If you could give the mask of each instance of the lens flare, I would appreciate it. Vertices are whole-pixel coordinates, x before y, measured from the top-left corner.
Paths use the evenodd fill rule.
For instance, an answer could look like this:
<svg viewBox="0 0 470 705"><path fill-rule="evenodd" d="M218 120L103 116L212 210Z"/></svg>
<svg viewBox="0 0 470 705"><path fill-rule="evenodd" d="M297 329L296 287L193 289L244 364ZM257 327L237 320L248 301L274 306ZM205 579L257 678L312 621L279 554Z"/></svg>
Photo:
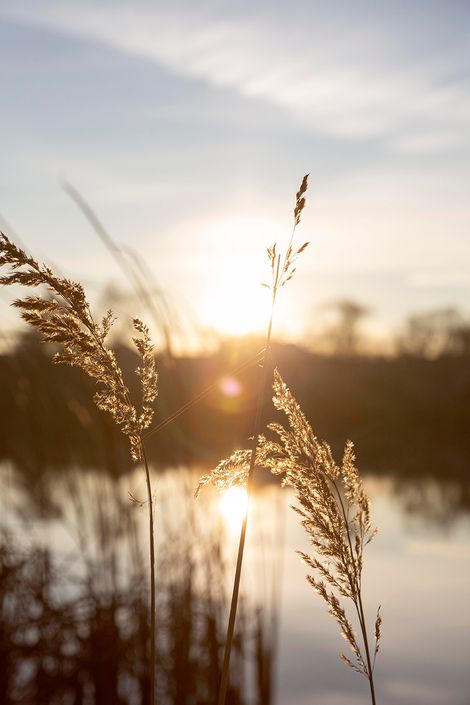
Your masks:
<svg viewBox="0 0 470 705"><path fill-rule="evenodd" d="M223 394L228 397L236 397L240 395L241 391L241 385L239 381L234 377L230 376L226 376L221 378L219 382L219 387Z"/></svg>

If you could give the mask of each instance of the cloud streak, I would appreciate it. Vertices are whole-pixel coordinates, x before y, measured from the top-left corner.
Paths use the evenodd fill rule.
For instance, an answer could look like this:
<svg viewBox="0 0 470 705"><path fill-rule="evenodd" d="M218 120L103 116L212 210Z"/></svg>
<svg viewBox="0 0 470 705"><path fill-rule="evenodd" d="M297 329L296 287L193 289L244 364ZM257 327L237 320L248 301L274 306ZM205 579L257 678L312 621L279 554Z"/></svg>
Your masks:
<svg viewBox="0 0 470 705"><path fill-rule="evenodd" d="M420 25L420 15L403 14L402 23L408 23L406 34L385 15L348 15L334 10L344 9L341 3L332 3L329 16L317 3L306 4L301 14L295 14L284 2L233 13L233 5L180 2L170 8L145 2L126 2L100 3L47 0L39 5L29 0L6 0L0 13L11 20L37 24L106 44L122 52L156 62L171 72L216 86L232 89L245 98L261 100L281 110L304 129L343 139L382 139L397 151L427 153L441 152L464 143L469 137L470 100L468 87L462 77L468 67L457 36L456 46L435 46L438 31L427 17L427 25ZM428 2L429 14L433 18L433 4Z"/></svg>

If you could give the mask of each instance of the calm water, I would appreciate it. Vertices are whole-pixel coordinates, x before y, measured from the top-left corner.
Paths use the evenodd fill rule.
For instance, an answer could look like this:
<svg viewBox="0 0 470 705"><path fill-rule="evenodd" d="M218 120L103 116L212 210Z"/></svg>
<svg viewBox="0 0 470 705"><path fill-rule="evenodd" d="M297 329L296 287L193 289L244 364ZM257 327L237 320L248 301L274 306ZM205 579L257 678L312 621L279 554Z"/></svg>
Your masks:
<svg viewBox="0 0 470 705"><path fill-rule="evenodd" d="M382 605L383 627L382 650L377 659L376 679L379 702L383 705L462 705L470 703L470 517L462 516L439 523L426 514L406 513L402 503L392 491L392 482L385 480L369 480L366 486L372 499L373 519L381 531L368 548L365 560L364 583L365 598L372 625L378 604ZM294 512L285 509L285 539L283 551L283 588L278 682L278 703L284 705L354 705L367 702L367 682L337 659L339 651L348 649L332 619L327 615L323 604L304 579L305 569L294 553L293 548L309 548ZM259 512L265 517L274 517L278 506L277 490L267 490L259 501ZM429 501L443 502L441 493L429 486L426 493ZM426 508L434 516L441 516L439 509L428 504ZM290 498L285 497L282 504L288 505ZM253 520L252 535L256 531Z"/></svg>
<svg viewBox="0 0 470 705"><path fill-rule="evenodd" d="M372 499L373 519L381 531L367 550L364 573L365 605L372 625L377 605L382 604L383 627L382 646L375 671L379 704L384 705L470 705L470 515L453 509L454 489L429 485L404 487L404 494L397 494L390 479L368 479L365 485ZM304 579L305 570L294 549L308 550L308 544L295 514L288 506L294 499L287 491L268 486L256 494L251 506L246 560L243 576L243 591L267 607L279 604L279 649L277 660L276 688L278 705L358 705L369 702L367 681L349 669L338 659L340 651L348 649L335 623L327 614L323 604ZM188 497L195 485L195 476L179 470L157 478L157 506L166 508L157 535L171 535L177 541L178 532L188 532L187 513L190 505L192 532L197 543L199 532L207 532L211 524L225 530L225 551L229 561L234 560L239 519L222 513L219 496L209 490L199 501L188 504ZM21 520L13 507L21 505L19 492L8 468L4 468L2 521L16 536L51 546L60 555L73 549L76 509L63 496L60 500L65 521L61 518L45 520L24 511ZM143 478L138 474L122 481L122 492L144 497ZM94 490L95 476L88 475L82 508L99 497ZM64 488L63 482L57 480L51 492L60 498ZM146 509L135 507L142 515L142 531L146 532Z"/></svg>

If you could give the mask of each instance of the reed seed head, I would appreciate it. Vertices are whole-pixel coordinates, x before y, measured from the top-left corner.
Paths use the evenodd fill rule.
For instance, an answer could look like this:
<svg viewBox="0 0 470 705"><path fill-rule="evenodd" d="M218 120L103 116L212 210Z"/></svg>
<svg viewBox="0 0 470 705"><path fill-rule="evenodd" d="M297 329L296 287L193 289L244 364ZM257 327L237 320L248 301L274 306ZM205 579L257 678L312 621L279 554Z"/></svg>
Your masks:
<svg viewBox="0 0 470 705"><path fill-rule="evenodd" d="M305 206L305 196L308 186L308 174L304 176L299 189L296 194L296 201L294 211L294 224L290 242L283 257L277 251L277 245L275 244L267 248L267 253L271 268L271 285L264 282L260 285L273 291L273 298L275 298L279 288L283 287L293 276L296 270L294 264L297 258L308 246L310 242L306 242L296 250L292 247L296 228L300 224L301 214Z"/></svg>
<svg viewBox="0 0 470 705"><path fill-rule="evenodd" d="M114 354L104 343L115 319L109 310L100 322L95 322L83 288L80 284L56 275L51 268L39 263L8 239L6 235L0 232L0 266L8 266L11 272L0 277L0 285L44 286L49 296L28 296L14 301L13 306L19 308L23 319L39 331L44 341L59 345L60 349L54 356L54 362L78 367L95 380L99 387L93 398L98 408L109 413L129 440L132 457L136 460L142 460L141 432L150 425L154 413L151 404L157 396L157 375L154 356L148 329L139 319L134 319L134 328L139 336L133 339L141 359L141 364L136 371L141 383L142 393L142 405L139 413L130 400L130 396Z"/></svg>
<svg viewBox="0 0 470 705"><path fill-rule="evenodd" d="M353 442L347 441L341 465L335 462L329 445L316 437L300 406L276 369L274 379L274 407L286 414L287 426L277 423L270 424L268 428L275 436L274 440L261 435L256 452L256 464L281 477L283 486L293 488L298 504L293 507L309 537L312 553L298 552L301 558L311 571L306 579L326 604L329 612L339 625L342 634L352 650L352 660L342 654L343 661L364 676L371 679L373 669L363 652L357 635L347 615L345 604L353 605L358 615L362 609L361 602L363 556L364 547L373 539L376 531L371 526L370 504L355 464ZM247 482L251 450L236 451L229 459L223 461L209 474L201 478L197 493L203 485L212 484L221 490ZM375 656L379 650L382 620L379 609L375 624Z"/></svg>

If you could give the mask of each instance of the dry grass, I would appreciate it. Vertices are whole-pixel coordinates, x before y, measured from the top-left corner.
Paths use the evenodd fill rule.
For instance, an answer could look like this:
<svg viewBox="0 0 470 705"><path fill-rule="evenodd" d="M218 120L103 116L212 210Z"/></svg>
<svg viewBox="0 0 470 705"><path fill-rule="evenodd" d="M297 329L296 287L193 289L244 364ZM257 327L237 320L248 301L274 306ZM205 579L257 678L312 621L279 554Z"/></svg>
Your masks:
<svg viewBox="0 0 470 705"><path fill-rule="evenodd" d="M286 413L288 428L275 422L268 427L277 436L276 441L260 436L256 460L257 465L268 468L273 474L281 476L283 485L294 489L298 505L293 508L298 514L312 546L312 555L299 551L301 558L312 571L306 578L326 604L329 612L337 622L343 636L351 648L352 656L340 655L346 664L368 679L372 703L376 704L373 674L376 657L380 647L382 618L378 609L374 629L374 648L370 648L368 633L362 600L362 574L364 549L377 533L371 524L370 503L365 492L355 464L353 443L347 442L341 466L337 465L327 442L318 440L296 400L276 369L273 401L276 408ZM248 480L250 451L238 450L215 468L211 474L201 478L201 485L212 484L222 491L233 484L244 485ZM359 639L348 616L345 605L351 606L355 613L360 631Z"/></svg>
<svg viewBox="0 0 470 705"><path fill-rule="evenodd" d="M273 423L268 427L278 436L276 442L265 438L261 439L259 462L268 467L275 474L281 475L283 484L294 489L298 504L294 509L300 516L302 525L308 534L314 555L298 552L305 563L313 571L306 579L325 602L329 612L336 620L343 636L351 648L352 658L340 654L346 664L368 679L370 686L372 703L376 704L373 673L380 642L382 621L379 607L375 623L373 655L371 651L362 601L362 576L364 548L374 537L377 531L371 525L370 504L356 467L353 443L347 441L341 466L336 464L328 444L317 439L299 405L276 370L274 384L274 406L286 414L289 428ZM362 638L362 645L346 613L345 604L353 605Z"/></svg>
<svg viewBox="0 0 470 705"><path fill-rule="evenodd" d="M157 395L157 375L154 356L148 329L139 319L134 319L134 327L139 337L132 338L141 357L141 364L135 371L141 382L142 397L140 410L133 404L122 374L113 352L105 344L113 322L113 314L109 310L99 323L94 320L83 288L80 284L56 275L51 268L40 264L0 232L0 266L9 266L10 272L0 278L0 284L33 287L45 287L49 295L43 296L29 296L14 301L13 305L20 309L22 318L39 331L44 341L57 345L61 348L54 356L54 361L78 367L95 380L99 388L94 395L94 401L99 408L109 413L129 441L132 458L143 462L145 467L149 516L149 530L151 577L151 693L150 702L154 704L155 644L156 618L155 591L155 546L152 487L142 434L150 424L153 417L152 404Z"/></svg>
<svg viewBox="0 0 470 705"><path fill-rule="evenodd" d="M305 243L294 252L293 243L296 229L300 222L302 212L305 206L305 196L308 186L308 173L303 178L295 199L293 228L288 246L283 257L276 250L276 244L268 248L267 252L271 268L271 284L262 283L262 286L271 290L271 311L268 323L262 362L262 373L260 377L257 398L257 402L250 449L238 452L226 461L222 462L213 473L202 477L196 491L196 497L201 487L219 478L223 487L223 477L230 478L230 485L236 477L247 485L248 499L250 496L260 435L262 410L268 378L268 367L275 303L279 291L292 277L296 271L294 264L298 256L305 250L309 243ZM230 660L235 624L247 526L248 512L242 522L235 572L225 648L223 668L219 692L218 705L225 705L228 684ZM240 474L236 469L241 467Z"/></svg>

